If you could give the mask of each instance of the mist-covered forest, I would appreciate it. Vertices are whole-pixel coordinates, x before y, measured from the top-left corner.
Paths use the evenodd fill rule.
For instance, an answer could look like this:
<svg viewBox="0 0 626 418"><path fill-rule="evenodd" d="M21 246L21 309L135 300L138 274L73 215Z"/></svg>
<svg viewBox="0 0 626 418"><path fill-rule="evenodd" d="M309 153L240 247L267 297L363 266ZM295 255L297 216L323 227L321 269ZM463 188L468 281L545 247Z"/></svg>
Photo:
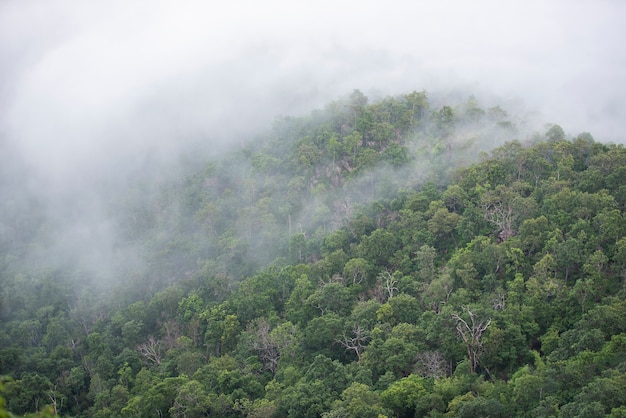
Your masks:
<svg viewBox="0 0 626 418"><path fill-rule="evenodd" d="M101 204L92 206L77 199L75 211L54 207L35 183L27 188L19 177L29 168L17 158L0 167L0 371L2 377L0 416L23 416L104 417L505 417L626 417L626 219L626 149L583 132L567 133L568 126L537 123L500 105L485 106L473 96L438 96L416 91L373 99L356 90L306 115L277 117L271 127L220 153L187 152L173 176L160 175L169 168L149 159L124 183L101 181L91 191Z"/></svg>

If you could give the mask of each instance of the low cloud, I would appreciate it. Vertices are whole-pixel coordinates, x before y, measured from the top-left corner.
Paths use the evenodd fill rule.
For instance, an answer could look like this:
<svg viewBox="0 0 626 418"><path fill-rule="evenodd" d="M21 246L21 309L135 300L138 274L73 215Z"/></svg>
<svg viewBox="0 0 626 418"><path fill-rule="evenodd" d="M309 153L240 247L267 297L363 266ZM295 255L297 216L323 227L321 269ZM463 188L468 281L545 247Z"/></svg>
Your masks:
<svg viewBox="0 0 626 418"><path fill-rule="evenodd" d="M620 21L626 6L620 1L493 2L340 2L236 2L217 6L203 2L150 2L142 0L80 3L12 0L0 5L0 58L3 63L0 127L6 140L18 142L23 158L47 178L66 182L68 176L94 168L110 169L111 160L103 165L102 159L140 158L147 150L169 155L190 139L204 137L216 147L270 123L275 114L307 111L356 88L393 94L408 90L467 89L469 93L521 100L551 121L574 131L589 130L600 140L621 141L624 116L626 51L621 43L626 31Z"/></svg>
<svg viewBox="0 0 626 418"><path fill-rule="evenodd" d="M101 236L103 242L116 241L101 204L106 197L93 191L96 184L121 184L153 162L167 165L175 175L180 154L194 147L213 155L251 139L260 130L269 127L276 115L301 115L357 88L369 95L393 95L419 89L439 94L475 95L481 103L539 114L546 122L559 123L572 136L587 130L599 141L623 142L626 115L626 48L622 45L626 30L622 22L626 7L623 1L527 1L499 2L494 0L423 2L240 1L221 4L189 0L177 1L117 0L101 2L6 0L0 6L0 162L10 160L19 170L10 193L23 189L42 198L51 214L62 218L71 204L78 227L77 237ZM169 170L155 170L154 176L168 176Z"/></svg>

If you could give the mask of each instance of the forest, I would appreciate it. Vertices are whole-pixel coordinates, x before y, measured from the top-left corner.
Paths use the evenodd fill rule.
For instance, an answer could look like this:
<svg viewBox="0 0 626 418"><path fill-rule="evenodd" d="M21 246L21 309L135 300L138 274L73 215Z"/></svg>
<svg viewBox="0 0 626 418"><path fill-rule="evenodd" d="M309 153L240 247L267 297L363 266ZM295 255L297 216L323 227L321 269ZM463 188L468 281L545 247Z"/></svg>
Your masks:
<svg viewBox="0 0 626 418"><path fill-rule="evenodd" d="M181 176L153 185L149 176L136 176L124 190L108 190L107 212L116 234L112 251L121 261L103 269L100 276L77 262L51 263L43 255L57 240L62 226L38 209L37 195L29 196L29 211L13 203L14 181L1 168L0 255L0 417L392 417L626 417L626 148L601 142L585 131L572 137L557 123L529 129L523 118L499 106L484 108L474 96L446 101L420 91L373 100L358 90L304 116L277 116L271 129L216 157L192 157Z"/></svg>

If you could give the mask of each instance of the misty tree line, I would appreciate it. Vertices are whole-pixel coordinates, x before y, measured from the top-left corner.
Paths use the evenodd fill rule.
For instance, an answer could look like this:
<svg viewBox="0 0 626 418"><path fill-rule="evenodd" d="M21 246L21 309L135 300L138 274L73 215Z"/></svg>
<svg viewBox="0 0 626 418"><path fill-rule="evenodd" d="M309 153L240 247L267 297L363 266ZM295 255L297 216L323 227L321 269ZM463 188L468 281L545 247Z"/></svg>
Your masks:
<svg viewBox="0 0 626 418"><path fill-rule="evenodd" d="M103 297L92 290L79 269L30 265L29 249L45 246L50 228L37 212L19 222L31 221L28 234L2 234L0 373L7 376L2 389L7 409L17 414L106 417L131 416L367 417L584 416L626 416L626 306L624 299L626 272L626 150L621 146L600 144L587 133L569 139L558 124L518 141L516 122L499 107L482 109L474 97L458 105L433 106L423 91L373 102L357 91L304 118L277 118L273 131L218 161L210 161L178 181L158 188L147 187L141 179L112 205L125 245L131 242L141 248L142 268L123 268L119 281ZM488 153L482 152L502 138L509 141Z"/></svg>

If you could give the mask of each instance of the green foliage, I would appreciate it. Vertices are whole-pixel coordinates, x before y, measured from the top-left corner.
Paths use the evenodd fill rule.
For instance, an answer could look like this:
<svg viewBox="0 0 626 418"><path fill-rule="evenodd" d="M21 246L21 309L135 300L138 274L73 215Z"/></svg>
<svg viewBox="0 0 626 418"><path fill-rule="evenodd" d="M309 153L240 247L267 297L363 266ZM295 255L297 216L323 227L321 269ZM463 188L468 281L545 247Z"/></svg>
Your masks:
<svg viewBox="0 0 626 418"><path fill-rule="evenodd" d="M327 413L323 416L328 418L334 416L340 416L337 411L343 411L349 417L355 417L376 418L386 415L386 411L381 404L380 398L379 394L366 385L358 382L354 382L342 392L340 400L336 401L333 407L333 412Z"/></svg>
<svg viewBox="0 0 626 418"><path fill-rule="evenodd" d="M15 236L15 249L1 236L0 293L0 370L11 378L3 382L0 415L53 416L246 416L359 417L399 416L623 416L626 381L626 311L624 278L626 274L626 152L623 146L598 144L588 133L569 140L558 124L526 141L510 141L472 164L489 132L505 137L517 134L513 119L500 108L482 109L475 97L457 105L442 103L432 110L424 91L373 101L358 90L309 116L278 118L272 132L215 161L189 168L180 180L151 191L141 186L117 208L124 231L120 245L136 248L139 267L115 270L122 280L107 301L77 279L85 274L75 269L51 271L38 265L16 248L37 247L54 240L38 217L31 221L42 228Z"/></svg>
<svg viewBox="0 0 626 418"><path fill-rule="evenodd" d="M407 416L423 416L428 410L428 393L422 378L412 374L405 378L399 380L395 382L380 394L383 405L387 408L393 411L396 416L404 417Z"/></svg>

